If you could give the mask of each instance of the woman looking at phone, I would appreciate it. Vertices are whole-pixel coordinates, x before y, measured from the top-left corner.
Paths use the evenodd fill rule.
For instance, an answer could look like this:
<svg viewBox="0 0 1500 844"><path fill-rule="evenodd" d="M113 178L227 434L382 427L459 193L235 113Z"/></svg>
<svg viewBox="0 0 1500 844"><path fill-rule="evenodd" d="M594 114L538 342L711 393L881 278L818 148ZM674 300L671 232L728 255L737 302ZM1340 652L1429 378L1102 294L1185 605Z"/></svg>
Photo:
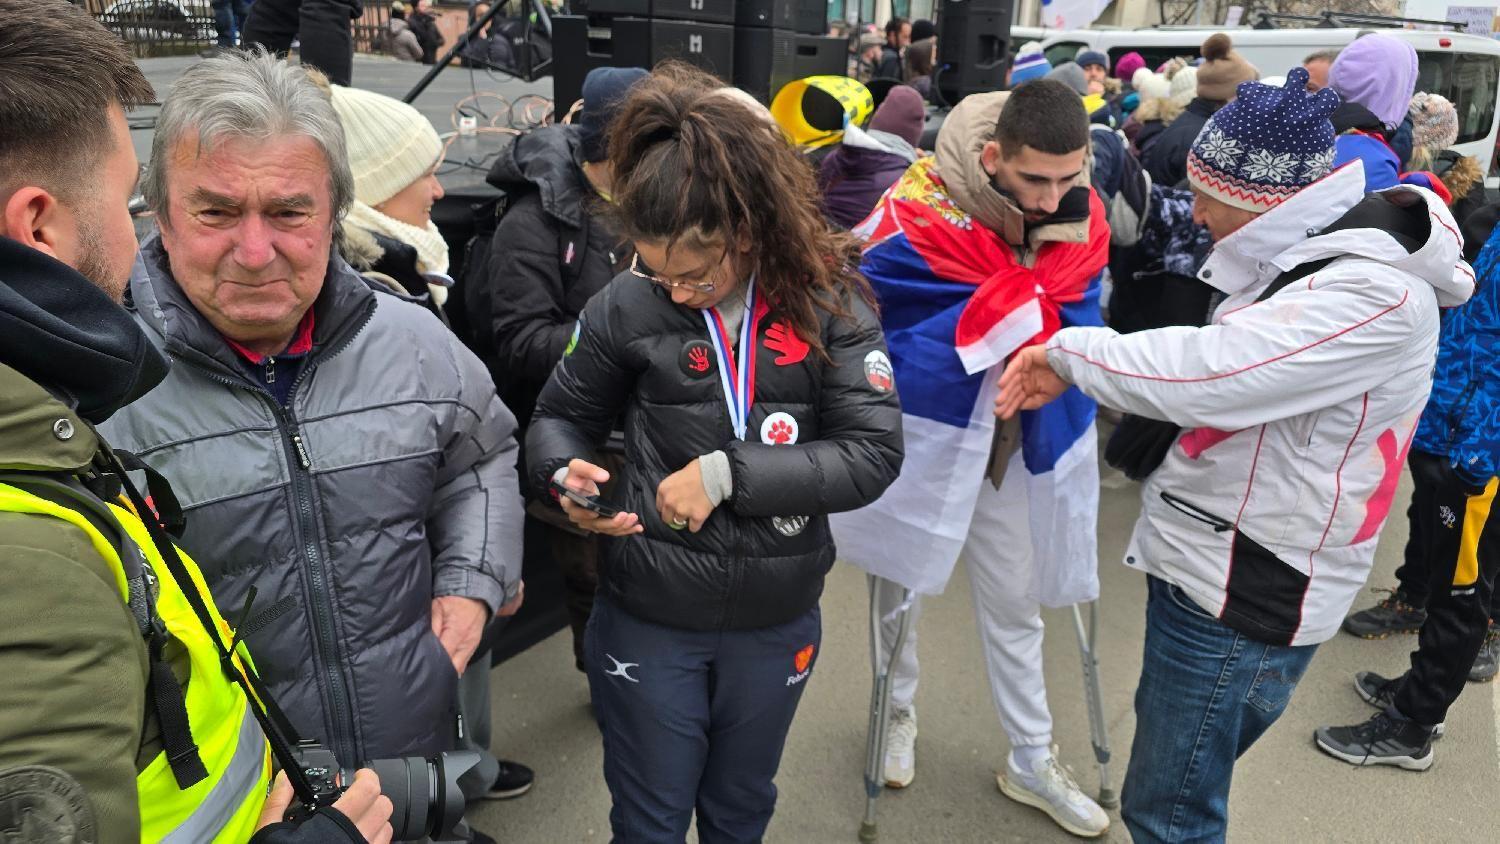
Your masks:
<svg viewBox="0 0 1500 844"><path fill-rule="evenodd" d="M732 98L713 94L718 81L681 65L661 67L623 103L607 142L615 177L610 213L638 259L586 306L567 352L542 392L527 443L533 484L545 488L552 480L590 497L609 475L588 460L623 413L627 463L608 504L622 511L607 519L563 496L561 504L574 524L609 536L585 644L591 692L604 739L605 775L612 797L611 824L617 841L683 841L695 809L702 842L758 841L774 810L776 773L788 728L815 664L821 633L818 599L836 554L825 514L861 507L877 498L898 474L902 453L899 406L869 285L857 273L858 243L830 230L819 213L813 173L764 117Z"/></svg>

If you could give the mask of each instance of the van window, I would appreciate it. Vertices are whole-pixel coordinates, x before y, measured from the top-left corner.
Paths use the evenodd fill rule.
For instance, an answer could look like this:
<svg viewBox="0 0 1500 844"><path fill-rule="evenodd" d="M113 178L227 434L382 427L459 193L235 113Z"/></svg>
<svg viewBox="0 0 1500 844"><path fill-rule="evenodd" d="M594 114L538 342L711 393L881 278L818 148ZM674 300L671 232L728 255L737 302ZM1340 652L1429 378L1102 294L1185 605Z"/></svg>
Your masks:
<svg viewBox="0 0 1500 844"><path fill-rule="evenodd" d="M1500 74L1500 57L1476 54L1461 54L1455 57L1451 92L1448 96L1454 103L1457 112L1459 127L1457 143L1466 143L1481 140L1487 136L1494 121L1497 89L1497 78Z"/></svg>
<svg viewBox="0 0 1500 844"><path fill-rule="evenodd" d="M1054 68L1061 64L1074 60L1079 51L1087 49L1088 45L1084 42L1074 41L1056 43L1046 48L1043 53L1050 65Z"/></svg>
<svg viewBox="0 0 1500 844"><path fill-rule="evenodd" d="M1455 55L1450 52L1436 52L1420 51L1418 55L1419 69L1414 91L1438 94L1450 99Z"/></svg>

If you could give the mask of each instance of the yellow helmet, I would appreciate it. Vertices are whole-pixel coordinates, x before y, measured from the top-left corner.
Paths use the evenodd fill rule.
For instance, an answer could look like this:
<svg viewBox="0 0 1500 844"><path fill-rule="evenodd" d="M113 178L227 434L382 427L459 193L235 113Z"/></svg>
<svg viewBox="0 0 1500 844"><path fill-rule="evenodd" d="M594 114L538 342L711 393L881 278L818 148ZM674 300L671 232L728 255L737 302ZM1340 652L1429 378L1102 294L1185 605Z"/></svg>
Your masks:
<svg viewBox="0 0 1500 844"><path fill-rule="evenodd" d="M847 125L865 126L874 111L873 97L868 89L855 79L841 76L823 75L809 77L788 83L776 94L770 109L772 116L793 144L808 149L815 149L840 141Z"/></svg>

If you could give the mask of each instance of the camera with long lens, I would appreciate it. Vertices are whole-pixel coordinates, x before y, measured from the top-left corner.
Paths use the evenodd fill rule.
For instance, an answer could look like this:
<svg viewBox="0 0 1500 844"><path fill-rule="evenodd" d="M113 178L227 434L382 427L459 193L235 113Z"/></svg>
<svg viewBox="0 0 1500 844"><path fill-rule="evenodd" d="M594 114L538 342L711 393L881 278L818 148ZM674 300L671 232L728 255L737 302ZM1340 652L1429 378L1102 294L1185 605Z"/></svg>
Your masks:
<svg viewBox="0 0 1500 844"><path fill-rule="evenodd" d="M465 800L457 779L480 762L480 755L472 751L443 752L431 758L409 757L370 760L359 766L373 769L379 777L381 791L393 804L391 822L395 840L405 841L429 838L435 841L468 840L468 829L463 823ZM316 809L334 804L353 780L356 770L342 769L334 754L316 741L301 741L292 752L315 793L312 806L298 806L292 817L307 816Z"/></svg>

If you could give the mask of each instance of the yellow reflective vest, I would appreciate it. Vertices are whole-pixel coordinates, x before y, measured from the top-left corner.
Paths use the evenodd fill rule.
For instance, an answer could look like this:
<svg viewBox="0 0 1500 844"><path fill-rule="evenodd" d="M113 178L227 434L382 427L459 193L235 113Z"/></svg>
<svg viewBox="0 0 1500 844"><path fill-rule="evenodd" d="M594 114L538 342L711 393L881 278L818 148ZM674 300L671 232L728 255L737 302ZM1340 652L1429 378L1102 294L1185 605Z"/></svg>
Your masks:
<svg viewBox="0 0 1500 844"><path fill-rule="evenodd" d="M183 691L190 730L208 776L187 789L180 789L163 751L136 775L142 842L246 842L253 835L269 789L271 770L270 747L244 691L221 667L218 650L160 555L141 520L131 511L111 503L112 514L141 553L158 583L155 611L170 637L185 648L190 662L190 678ZM113 571L122 601L128 603L130 596L126 573L117 548L82 513L0 482L0 511L51 515L82 529ZM184 553L178 552L193 583L185 585L202 596L225 647L233 640L231 630L218 613L196 564ZM248 658L236 653L237 670L243 671Z"/></svg>

